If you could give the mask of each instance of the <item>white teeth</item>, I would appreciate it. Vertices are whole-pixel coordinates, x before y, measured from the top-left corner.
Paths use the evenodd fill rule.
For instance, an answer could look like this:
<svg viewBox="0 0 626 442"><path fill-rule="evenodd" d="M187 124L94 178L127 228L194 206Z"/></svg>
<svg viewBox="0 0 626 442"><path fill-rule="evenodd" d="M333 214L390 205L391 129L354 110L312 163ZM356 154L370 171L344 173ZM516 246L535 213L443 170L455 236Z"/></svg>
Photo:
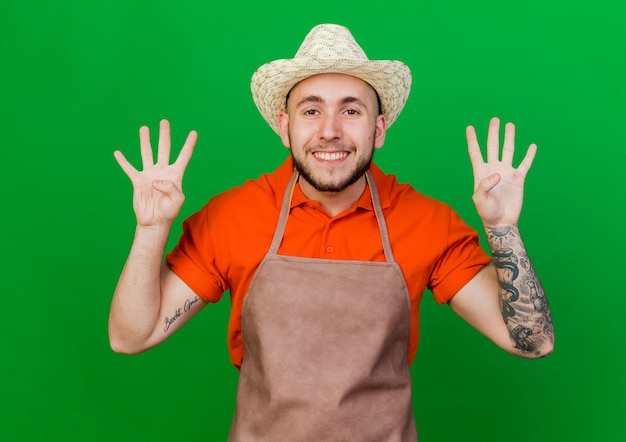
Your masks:
<svg viewBox="0 0 626 442"><path fill-rule="evenodd" d="M324 161L334 161L342 159L348 156L348 152L315 152L314 155L317 158Z"/></svg>

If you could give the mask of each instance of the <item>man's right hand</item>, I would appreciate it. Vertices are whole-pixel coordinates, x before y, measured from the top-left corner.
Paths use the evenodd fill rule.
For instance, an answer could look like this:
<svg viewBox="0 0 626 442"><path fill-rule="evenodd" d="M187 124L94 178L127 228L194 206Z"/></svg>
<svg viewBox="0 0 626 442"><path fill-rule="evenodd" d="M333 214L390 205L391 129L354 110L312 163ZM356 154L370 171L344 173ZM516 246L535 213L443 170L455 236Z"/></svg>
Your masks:
<svg viewBox="0 0 626 442"><path fill-rule="evenodd" d="M111 346L116 352L134 354L145 350L163 341L206 305L163 261L163 254L170 228L183 204L182 182L184 173L193 151L197 138L197 132L191 131L176 161L170 165L170 127L168 121L162 120L160 126L157 161L154 163L148 127L140 128L140 141L143 170L139 171L130 164L121 152L116 151L114 155L122 169L131 180L134 190L133 203L137 221L137 226L132 246L116 287L112 301L109 322L109 337ZM189 309L184 308L190 303L194 306Z"/></svg>
<svg viewBox="0 0 626 442"><path fill-rule="evenodd" d="M115 151L114 155L118 163L133 184L133 205L137 220L138 227L169 227L178 215L184 201L184 195L182 189L182 182L185 170L192 155L197 138L197 132L191 130L175 162L170 165L171 144L170 139L170 126L168 120L161 120L160 127L157 162L154 162L148 127L144 126L140 128L140 145L143 168L142 172L135 169L120 151Z"/></svg>

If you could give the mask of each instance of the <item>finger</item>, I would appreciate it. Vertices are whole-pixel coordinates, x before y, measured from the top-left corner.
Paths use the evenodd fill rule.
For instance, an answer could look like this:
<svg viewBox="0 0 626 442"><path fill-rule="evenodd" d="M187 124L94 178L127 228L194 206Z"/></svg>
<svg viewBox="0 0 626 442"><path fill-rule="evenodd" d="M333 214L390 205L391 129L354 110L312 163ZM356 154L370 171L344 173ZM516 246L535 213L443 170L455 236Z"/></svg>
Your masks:
<svg viewBox="0 0 626 442"><path fill-rule="evenodd" d="M497 117L493 117L490 121L488 132L487 143L487 162L498 161L499 159L499 133L500 121Z"/></svg>
<svg viewBox="0 0 626 442"><path fill-rule="evenodd" d="M160 129L158 145L158 149L157 164L163 164L168 165L170 157L170 125L168 120L163 119L160 123Z"/></svg>
<svg viewBox="0 0 626 442"><path fill-rule="evenodd" d="M485 179L481 180L475 191L474 200L481 203L487 200L488 194L501 180L501 175L496 173L491 175Z"/></svg>
<svg viewBox="0 0 626 442"><path fill-rule="evenodd" d="M169 180L155 180L152 184L154 189L155 189L162 193L170 200L173 205L181 205L184 201L184 195L181 190L175 184L175 183Z"/></svg>
<svg viewBox="0 0 626 442"><path fill-rule="evenodd" d="M502 162L507 165L512 165L514 153L515 125L511 123L507 123L505 126L505 130L504 141L502 152Z"/></svg>
<svg viewBox="0 0 626 442"><path fill-rule="evenodd" d="M466 136L468 147L468 151L470 159L473 169L475 169L484 163L484 162L474 127L469 125L466 129Z"/></svg>
<svg viewBox="0 0 626 442"><path fill-rule="evenodd" d="M140 149L144 171L148 167L154 165L153 155L150 140L150 134L148 126L142 126L139 131L140 137Z"/></svg>
<svg viewBox="0 0 626 442"><path fill-rule="evenodd" d="M532 143L529 147L526 153L524 158L518 167L517 170L525 176L532 165L536 154L537 148L536 144Z"/></svg>
<svg viewBox="0 0 626 442"><path fill-rule="evenodd" d="M184 172L190 160L193 153L194 148L197 141L198 135L196 131L192 130L189 134L176 160L175 165L179 168Z"/></svg>
<svg viewBox="0 0 626 442"><path fill-rule="evenodd" d="M120 166L124 172L131 180L137 175L138 171L136 170L119 150L114 151L114 156Z"/></svg>

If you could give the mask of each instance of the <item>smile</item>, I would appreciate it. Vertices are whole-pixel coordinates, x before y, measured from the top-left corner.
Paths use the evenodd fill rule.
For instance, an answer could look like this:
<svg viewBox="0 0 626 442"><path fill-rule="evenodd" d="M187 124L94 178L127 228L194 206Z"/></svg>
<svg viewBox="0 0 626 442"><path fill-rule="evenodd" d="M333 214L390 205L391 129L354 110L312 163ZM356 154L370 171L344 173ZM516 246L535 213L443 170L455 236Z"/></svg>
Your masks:
<svg viewBox="0 0 626 442"><path fill-rule="evenodd" d="M314 152L313 155L315 158L324 161L336 161L341 160L346 158L349 154L348 152Z"/></svg>

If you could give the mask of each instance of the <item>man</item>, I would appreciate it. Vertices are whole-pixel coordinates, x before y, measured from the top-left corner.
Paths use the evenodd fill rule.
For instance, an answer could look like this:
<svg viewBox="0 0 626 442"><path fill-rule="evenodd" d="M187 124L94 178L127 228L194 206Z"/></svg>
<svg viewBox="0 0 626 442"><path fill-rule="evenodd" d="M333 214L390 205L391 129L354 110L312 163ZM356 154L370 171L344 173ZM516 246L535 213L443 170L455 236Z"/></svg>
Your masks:
<svg viewBox="0 0 626 442"><path fill-rule="evenodd" d="M425 287L504 350L529 359L551 354L554 338L551 318L544 292L529 261L516 225L522 206L524 180L537 148L532 144L518 168L513 168L514 126L507 123L501 160L498 140L499 120L491 120L484 163L472 126L466 132L475 181L474 201L486 232L495 265L479 246L477 236L448 206L421 195L372 164L373 151L383 146L387 128L395 121L408 97L411 80L409 69L398 61L370 61L347 29L336 25L320 25L310 31L293 59L270 62L254 73L251 87L258 109L292 154L276 171L213 198L203 209L185 221L181 241L162 264L166 238L183 202L182 178L198 135L191 131L176 161L170 166L169 124L161 121L157 162L153 162L147 127L139 130L144 171L139 172L117 151L114 156L133 183L137 227L133 244L112 301L109 330L112 349L124 353L137 353L160 343L210 302L216 302L225 290L230 290L232 302L228 344L233 364L241 370L231 440L418 440L411 405L411 385L408 367L417 349L419 302Z"/></svg>

